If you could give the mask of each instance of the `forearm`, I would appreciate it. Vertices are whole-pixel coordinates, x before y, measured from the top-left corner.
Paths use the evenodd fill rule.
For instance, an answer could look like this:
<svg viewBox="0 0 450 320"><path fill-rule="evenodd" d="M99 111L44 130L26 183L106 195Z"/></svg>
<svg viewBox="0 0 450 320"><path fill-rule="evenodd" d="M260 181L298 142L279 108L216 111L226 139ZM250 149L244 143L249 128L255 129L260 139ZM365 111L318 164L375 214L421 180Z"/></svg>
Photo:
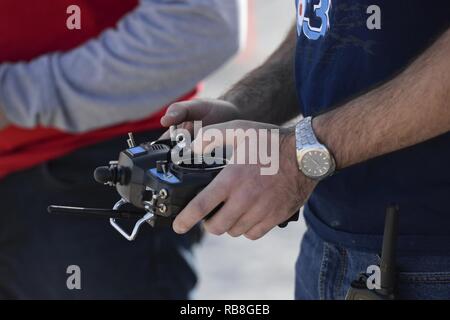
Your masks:
<svg viewBox="0 0 450 320"><path fill-rule="evenodd" d="M300 108L297 100L294 75L294 65L296 38L296 30L294 26L277 50L271 55L265 63L247 75L220 98L231 102L237 106L241 112L243 119L276 124L281 124L291 119L300 113Z"/></svg>
<svg viewBox="0 0 450 320"><path fill-rule="evenodd" d="M450 32L448 29L440 38L405 70L392 80L360 97L353 100L341 107L316 117L313 121L313 126L318 139L328 147L334 155L338 168L342 168L419 143L448 132L450 127Z"/></svg>

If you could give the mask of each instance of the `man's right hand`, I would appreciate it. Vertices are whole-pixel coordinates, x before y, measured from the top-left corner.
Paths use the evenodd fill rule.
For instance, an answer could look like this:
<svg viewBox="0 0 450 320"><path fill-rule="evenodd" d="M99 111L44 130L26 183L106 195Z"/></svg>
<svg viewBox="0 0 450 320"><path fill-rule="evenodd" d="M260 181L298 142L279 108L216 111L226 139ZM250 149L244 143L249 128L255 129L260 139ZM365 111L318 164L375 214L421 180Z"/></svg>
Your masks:
<svg viewBox="0 0 450 320"><path fill-rule="evenodd" d="M168 109L166 113L161 119L161 124L165 127L169 127L173 125L176 125L182 128L192 131L193 129L193 121L202 121L203 126L235 120L241 118L241 113L235 105L227 101L215 99L197 99L188 101L173 103ZM161 138L168 138L168 132L165 132Z"/></svg>

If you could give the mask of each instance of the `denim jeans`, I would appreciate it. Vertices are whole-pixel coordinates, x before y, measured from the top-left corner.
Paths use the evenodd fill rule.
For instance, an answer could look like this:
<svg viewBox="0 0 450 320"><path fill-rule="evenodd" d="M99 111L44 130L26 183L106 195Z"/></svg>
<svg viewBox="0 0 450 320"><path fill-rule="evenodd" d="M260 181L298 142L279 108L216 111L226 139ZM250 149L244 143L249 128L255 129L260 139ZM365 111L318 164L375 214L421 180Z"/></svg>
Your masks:
<svg viewBox="0 0 450 320"><path fill-rule="evenodd" d="M0 299L186 299L196 282L196 275L186 256L190 255L191 248L197 235L178 236L169 228L156 230L145 224L135 241L129 242L113 229L106 218L49 215L45 210L49 204L109 208L120 198L115 189L96 183L91 176L95 167L108 164L109 160L117 159L120 150L126 147L124 137L81 149L69 155L11 175L0 181L0 197L2 201L0 212ZM70 275L66 269L73 265L79 266L81 289L68 289L67 282ZM141 142L156 139L162 132L154 132L142 135L136 134L136 141Z"/></svg>
<svg viewBox="0 0 450 320"><path fill-rule="evenodd" d="M359 274L366 271L368 266L379 264L379 254L349 249L323 240L309 227L302 240L300 253L296 265L296 276L295 299L344 299L352 281L357 279ZM401 256L397 257L397 299L450 299L450 256Z"/></svg>

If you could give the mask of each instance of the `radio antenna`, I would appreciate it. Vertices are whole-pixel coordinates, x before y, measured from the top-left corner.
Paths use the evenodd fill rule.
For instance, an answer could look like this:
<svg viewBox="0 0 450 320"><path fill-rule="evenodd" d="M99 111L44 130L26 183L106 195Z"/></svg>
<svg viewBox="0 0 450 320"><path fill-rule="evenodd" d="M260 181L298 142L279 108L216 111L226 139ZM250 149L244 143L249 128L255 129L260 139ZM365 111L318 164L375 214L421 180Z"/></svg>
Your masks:
<svg viewBox="0 0 450 320"><path fill-rule="evenodd" d="M399 206L395 205L392 205L387 208L385 220L385 224L381 256L380 267L380 277L381 277L379 293L386 296L393 295L395 290L396 276L396 272L395 268L396 264L396 248L398 232Z"/></svg>

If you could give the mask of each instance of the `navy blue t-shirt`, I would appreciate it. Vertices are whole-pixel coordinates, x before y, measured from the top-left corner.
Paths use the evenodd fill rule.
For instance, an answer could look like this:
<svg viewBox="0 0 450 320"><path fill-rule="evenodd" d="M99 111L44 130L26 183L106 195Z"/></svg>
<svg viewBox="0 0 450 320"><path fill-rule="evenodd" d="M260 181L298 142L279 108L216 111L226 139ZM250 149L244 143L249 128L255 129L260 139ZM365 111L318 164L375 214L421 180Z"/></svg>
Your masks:
<svg viewBox="0 0 450 320"><path fill-rule="evenodd" d="M296 0L298 41L296 56L296 79L298 95L303 115L314 116L336 106L394 77L427 48L449 27L450 15L450 0L425 1L407 0ZM305 207L305 220L326 240L369 250L379 250L386 206L391 203L400 204L400 250L415 252L450 252L450 132L429 141L347 168L321 182L316 189ZM427 105L423 105L422 112L427 113Z"/></svg>

